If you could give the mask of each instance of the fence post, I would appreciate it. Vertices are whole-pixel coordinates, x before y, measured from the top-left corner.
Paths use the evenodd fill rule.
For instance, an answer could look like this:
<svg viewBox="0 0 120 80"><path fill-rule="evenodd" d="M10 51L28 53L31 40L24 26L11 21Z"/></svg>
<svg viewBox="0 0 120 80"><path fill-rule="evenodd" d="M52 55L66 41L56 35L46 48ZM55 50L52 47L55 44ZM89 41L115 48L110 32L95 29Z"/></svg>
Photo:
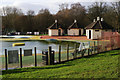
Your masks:
<svg viewBox="0 0 120 80"><path fill-rule="evenodd" d="M61 45L59 45L59 63L61 63Z"/></svg>
<svg viewBox="0 0 120 80"><path fill-rule="evenodd" d="M20 66L22 69L22 48L20 48Z"/></svg>
<svg viewBox="0 0 120 80"><path fill-rule="evenodd" d="M111 37L109 37L109 41L110 51L111 49Z"/></svg>
<svg viewBox="0 0 120 80"><path fill-rule="evenodd" d="M35 68L37 65L37 56L36 51L36 47L34 47L34 51L35 57Z"/></svg>
<svg viewBox="0 0 120 80"><path fill-rule="evenodd" d="M75 46L75 50L73 54L74 54L73 57L74 60L77 56L77 43L73 46Z"/></svg>
<svg viewBox="0 0 120 80"><path fill-rule="evenodd" d="M111 36L111 50L113 50L114 43L113 40L113 36Z"/></svg>
<svg viewBox="0 0 120 80"><path fill-rule="evenodd" d="M94 50L93 48L94 51L94 55L95 53L95 40L94 43Z"/></svg>
<svg viewBox="0 0 120 80"><path fill-rule="evenodd" d="M97 39L97 53L99 53L99 41Z"/></svg>
<svg viewBox="0 0 120 80"><path fill-rule="evenodd" d="M115 45L116 45L115 49L117 49L117 37L116 35Z"/></svg>
<svg viewBox="0 0 120 80"><path fill-rule="evenodd" d="M117 36L116 42L117 44L117 48L120 48L119 45L120 47L119 38L120 36L118 34Z"/></svg>
<svg viewBox="0 0 120 80"><path fill-rule="evenodd" d="M105 42L104 41L102 42L103 46L103 53L105 50Z"/></svg>
<svg viewBox="0 0 120 80"><path fill-rule="evenodd" d="M90 51L90 55L92 55L92 51L93 53L92 49L93 51L93 45L91 45L89 49ZM91 42L90 42L91 44L93 43Z"/></svg>
<svg viewBox="0 0 120 80"><path fill-rule="evenodd" d="M109 48L109 42L108 41L106 41L105 45L106 45L106 51L108 51L108 48ZM108 39L108 40L110 40ZM107 38L107 37L106 37ZM107 40L107 39L106 40Z"/></svg>
<svg viewBox="0 0 120 80"><path fill-rule="evenodd" d="M90 55L89 52L89 47L88 50L88 57Z"/></svg>
<svg viewBox="0 0 120 80"><path fill-rule="evenodd" d="M5 49L5 69L8 70L7 58L7 49Z"/></svg>
<svg viewBox="0 0 120 80"><path fill-rule="evenodd" d="M106 40L104 38L104 51L108 51L106 49L107 44L106 46Z"/></svg>
<svg viewBox="0 0 120 80"><path fill-rule="evenodd" d="M50 65L51 61L50 63L51 59L50 61L51 54L51 50L52 52L51 47L52 46L49 46L48 51L48 65Z"/></svg>
<svg viewBox="0 0 120 80"><path fill-rule="evenodd" d="M54 65L54 57L55 51L51 51L50 58L50 65Z"/></svg>
<svg viewBox="0 0 120 80"><path fill-rule="evenodd" d="M110 36L110 50L112 50L112 38Z"/></svg>
<svg viewBox="0 0 120 80"><path fill-rule="evenodd" d="M67 44L67 60L69 60L69 44Z"/></svg>
<svg viewBox="0 0 120 80"><path fill-rule="evenodd" d="M75 47L74 59L77 58L77 44L76 42Z"/></svg>

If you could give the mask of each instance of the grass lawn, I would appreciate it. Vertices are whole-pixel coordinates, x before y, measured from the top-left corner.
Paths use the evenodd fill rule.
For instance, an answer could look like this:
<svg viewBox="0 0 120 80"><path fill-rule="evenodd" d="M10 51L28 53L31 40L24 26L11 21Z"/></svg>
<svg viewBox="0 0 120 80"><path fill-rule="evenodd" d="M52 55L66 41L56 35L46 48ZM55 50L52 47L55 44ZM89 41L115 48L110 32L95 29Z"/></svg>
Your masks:
<svg viewBox="0 0 120 80"><path fill-rule="evenodd" d="M118 65L118 58L120 58L120 50L114 50L112 51L111 51L104 53L99 54L88 57L83 58L74 60L72 61L66 62L62 64L52 65L51 66L39 67L23 68L11 70L5 71L2 72L3 76L1 77L6 78L118 78L118 72L119 74Z"/></svg>
<svg viewBox="0 0 120 80"><path fill-rule="evenodd" d="M2 76L0 73L0 78L1 80Z"/></svg>

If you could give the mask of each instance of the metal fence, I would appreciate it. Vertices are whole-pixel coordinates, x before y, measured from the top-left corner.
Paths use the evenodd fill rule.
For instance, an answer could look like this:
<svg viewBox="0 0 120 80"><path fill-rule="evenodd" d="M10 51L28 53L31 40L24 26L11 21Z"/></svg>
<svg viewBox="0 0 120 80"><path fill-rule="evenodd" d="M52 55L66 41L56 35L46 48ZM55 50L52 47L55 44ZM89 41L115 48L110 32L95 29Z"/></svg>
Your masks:
<svg viewBox="0 0 120 80"><path fill-rule="evenodd" d="M81 51L79 48L81 43L76 43L73 45L71 46L75 46L74 47L72 50L69 46L70 46L68 43L64 48L64 50L60 44L57 51L52 50L52 48L50 45L47 50L42 51L42 53L41 54L36 51L40 49L35 47L33 49L23 48L21 48L14 50L5 49L4 54L6 54L1 57L0 58L2 58L2 68L6 69L5 70L17 68L29 67L38 66L52 65L57 63L61 63L62 62L71 60L82 57L87 56L93 55L99 53L112 50L115 49L116 49L120 48L120 37L119 35L117 36L105 37L101 39L97 40L89 41L88 44L89 42L89 47L87 48L81 48ZM85 42L81 42L84 43L85 45Z"/></svg>

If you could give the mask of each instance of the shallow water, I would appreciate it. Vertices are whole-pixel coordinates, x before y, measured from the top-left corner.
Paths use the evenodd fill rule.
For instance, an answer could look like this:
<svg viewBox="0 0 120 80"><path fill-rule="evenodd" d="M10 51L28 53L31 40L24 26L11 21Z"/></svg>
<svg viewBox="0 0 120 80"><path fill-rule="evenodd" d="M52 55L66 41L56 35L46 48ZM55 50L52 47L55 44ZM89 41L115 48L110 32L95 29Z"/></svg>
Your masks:
<svg viewBox="0 0 120 80"><path fill-rule="evenodd" d="M24 51L24 49L33 49L33 54L34 52L34 47L38 48L37 49L37 53L41 53L42 51L43 50L48 49L48 46L52 46L52 50L57 51L58 51L59 44L61 44L62 48L62 50L65 50L66 49L66 45L69 44L70 45L70 49L73 49L74 47L75 42L71 42L61 41L55 42L53 43L45 41L46 40L39 41L35 40L37 41L0 41L1 48L0 49L0 55L4 55L4 53L5 49L10 50L19 50L21 47ZM13 47L12 44L14 43L25 43L25 46L17 46Z"/></svg>

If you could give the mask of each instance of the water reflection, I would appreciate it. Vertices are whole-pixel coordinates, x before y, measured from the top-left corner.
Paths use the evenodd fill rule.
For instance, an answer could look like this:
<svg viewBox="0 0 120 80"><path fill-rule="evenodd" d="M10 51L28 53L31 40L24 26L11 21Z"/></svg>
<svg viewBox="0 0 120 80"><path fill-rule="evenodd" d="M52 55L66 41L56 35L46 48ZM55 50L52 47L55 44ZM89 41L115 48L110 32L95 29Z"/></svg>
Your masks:
<svg viewBox="0 0 120 80"><path fill-rule="evenodd" d="M58 51L59 44L61 44L62 48L62 50L65 50L66 49L66 45L69 44L70 45L70 49L72 49L74 47L74 43L76 42L74 42L60 41L52 43L50 42L44 41L46 40L43 40L39 41L4 41L0 42L0 45L2 45L2 48L0 48L0 56L1 54L4 55L4 49L13 50L19 50L19 48L22 48L23 50L26 49L34 49L35 46L37 49L37 53L41 53L42 50L47 49L48 49L48 46L52 46L52 49L56 51ZM13 47L12 44L14 43L25 43L25 46L17 46ZM34 51L33 52L34 54Z"/></svg>

